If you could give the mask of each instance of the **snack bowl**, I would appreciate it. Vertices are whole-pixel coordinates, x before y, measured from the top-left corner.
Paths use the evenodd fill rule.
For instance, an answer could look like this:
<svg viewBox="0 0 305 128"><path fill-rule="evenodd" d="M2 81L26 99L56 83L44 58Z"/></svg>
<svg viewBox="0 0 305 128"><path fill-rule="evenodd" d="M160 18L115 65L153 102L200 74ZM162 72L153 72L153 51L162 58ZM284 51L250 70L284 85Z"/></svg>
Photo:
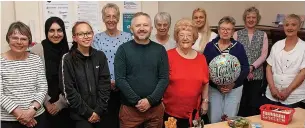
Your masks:
<svg viewBox="0 0 305 128"><path fill-rule="evenodd" d="M251 124L249 120L244 117L236 116L235 117L231 117L227 118L227 122L230 127L235 128L249 128Z"/></svg>

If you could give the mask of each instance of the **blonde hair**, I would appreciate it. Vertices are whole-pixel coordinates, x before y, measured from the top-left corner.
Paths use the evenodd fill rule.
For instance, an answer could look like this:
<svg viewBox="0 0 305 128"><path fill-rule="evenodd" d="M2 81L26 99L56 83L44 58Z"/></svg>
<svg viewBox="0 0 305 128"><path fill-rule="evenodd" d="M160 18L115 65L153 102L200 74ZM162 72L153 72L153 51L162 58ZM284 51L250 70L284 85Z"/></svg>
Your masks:
<svg viewBox="0 0 305 128"><path fill-rule="evenodd" d="M299 24L299 28L301 28L301 22L302 24L301 17L298 15L294 14L290 14L285 17L283 22L286 23L288 19L296 19L297 20Z"/></svg>
<svg viewBox="0 0 305 128"><path fill-rule="evenodd" d="M120 19L120 12L119 8L116 4L112 3L108 3L103 7L102 12L102 19L105 20L106 10L108 8L112 8L116 10L116 17L118 22Z"/></svg>
<svg viewBox="0 0 305 128"><path fill-rule="evenodd" d="M186 18L182 18L184 19L181 19L178 21L177 22L175 25L174 30L174 38L177 43L178 39L178 33L183 30L190 31L193 33L193 38L195 42L198 38L198 29L195 25L195 23L191 20Z"/></svg>
<svg viewBox="0 0 305 128"><path fill-rule="evenodd" d="M201 38L199 46L200 51L198 52L203 52L204 49L206 45L209 41L211 34L212 30L211 32L210 27L207 19L207 15L206 11L202 8L196 8L195 10L194 8L192 15L192 19L194 19L194 15L196 12L200 12L204 14L205 18L205 23L202 29L200 30L198 30L201 35Z"/></svg>
<svg viewBox="0 0 305 128"><path fill-rule="evenodd" d="M15 33L18 32L22 35L26 36L28 39L28 43L31 44L32 42L32 34L30 28L25 24L23 22L17 21L18 22L14 22L11 24L10 25L6 35L6 40L9 44L10 43L9 38L11 36Z"/></svg>
<svg viewBox="0 0 305 128"><path fill-rule="evenodd" d="M255 7L250 7L248 8L244 11L243 16L244 23L246 23L246 18L248 14L252 12L256 13L257 17L257 21L256 25L258 25L261 19L261 16L258 9Z"/></svg>

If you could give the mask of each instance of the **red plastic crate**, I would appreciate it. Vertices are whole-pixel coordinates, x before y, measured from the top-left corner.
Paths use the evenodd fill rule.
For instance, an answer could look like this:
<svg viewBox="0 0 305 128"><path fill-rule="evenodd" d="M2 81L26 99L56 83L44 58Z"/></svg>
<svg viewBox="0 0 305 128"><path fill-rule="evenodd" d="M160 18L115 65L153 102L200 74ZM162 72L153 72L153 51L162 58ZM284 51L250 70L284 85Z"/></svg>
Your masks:
<svg viewBox="0 0 305 128"><path fill-rule="evenodd" d="M293 115L295 111L293 108L291 108L280 106L268 104L265 104L260 107L261 116L261 120L269 121L272 122L287 125L291 122ZM280 112L281 111L288 111L289 113L290 114L286 113ZM278 108L278 111L274 111L277 110Z"/></svg>

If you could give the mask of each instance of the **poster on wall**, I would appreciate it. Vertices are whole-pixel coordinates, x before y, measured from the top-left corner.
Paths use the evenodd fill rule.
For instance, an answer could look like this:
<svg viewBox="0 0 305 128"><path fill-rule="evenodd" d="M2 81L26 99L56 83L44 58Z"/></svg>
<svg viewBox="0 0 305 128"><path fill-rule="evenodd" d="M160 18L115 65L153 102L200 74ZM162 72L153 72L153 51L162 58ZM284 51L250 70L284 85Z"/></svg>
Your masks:
<svg viewBox="0 0 305 128"><path fill-rule="evenodd" d="M101 17L100 19L101 13L99 3L99 1L76 1L76 15L77 21L84 21L89 22L93 29L94 33L98 33L102 31L101 28Z"/></svg>
<svg viewBox="0 0 305 128"><path fill-rule="evenodd" d="M133 15L136 13L123 13L123 31L126 32L131 33L130 29L131 21L133 17Z"/></svg>
<svg viewBox="0 0 305 128"><path fill-rule="evenodd" d="M142 5L141 1L124 1L123 16L123 30L124 32L128 32L131 33L130 30L131 21L133 17L134 14L138 12L141 12L142 10Z"/></svg>
<svg viewBox="0 0 305 128"><path fill-rule="evenodd" d="M128 13L133 13L140 12L142 9L141 5L141 1L124 1L124 7L123 12Z"/></svg>
<svg viewBox="0 0 305 128"><path fill-rule="evenodd" d="M44 22L49 18L55 16L60 18L64 21L65 27L66 32L68 40L71 41L72 39L72 21L71 13L69 7L69 2L57 1L44 1L43 4L42 8L43 14L43 22Z"/></svg>

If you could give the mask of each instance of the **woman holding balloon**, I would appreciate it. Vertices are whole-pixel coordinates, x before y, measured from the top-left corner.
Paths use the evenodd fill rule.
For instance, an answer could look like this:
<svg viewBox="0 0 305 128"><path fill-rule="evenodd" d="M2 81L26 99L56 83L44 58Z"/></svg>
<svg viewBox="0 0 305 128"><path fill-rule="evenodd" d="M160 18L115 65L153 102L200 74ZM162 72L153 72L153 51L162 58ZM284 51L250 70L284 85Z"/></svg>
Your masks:
<svg viewBox="0 0 305 128"><path fill-rule="evenodd" d="M242 85L243 81L246 77L249 72L249 65L247 56L243 45L232 38L231 38L234 32L235 21L234 17L226 16L219 21L218 26L218 30L219 36L207 44L207 45L204 51L205 56L209 65L210 75L210 85L209 92L210 102L209 111L211 123L215 123L221 121L222 116L226 116L231 117L236 116L239 108L240 101L242 94Z"/></svg>

